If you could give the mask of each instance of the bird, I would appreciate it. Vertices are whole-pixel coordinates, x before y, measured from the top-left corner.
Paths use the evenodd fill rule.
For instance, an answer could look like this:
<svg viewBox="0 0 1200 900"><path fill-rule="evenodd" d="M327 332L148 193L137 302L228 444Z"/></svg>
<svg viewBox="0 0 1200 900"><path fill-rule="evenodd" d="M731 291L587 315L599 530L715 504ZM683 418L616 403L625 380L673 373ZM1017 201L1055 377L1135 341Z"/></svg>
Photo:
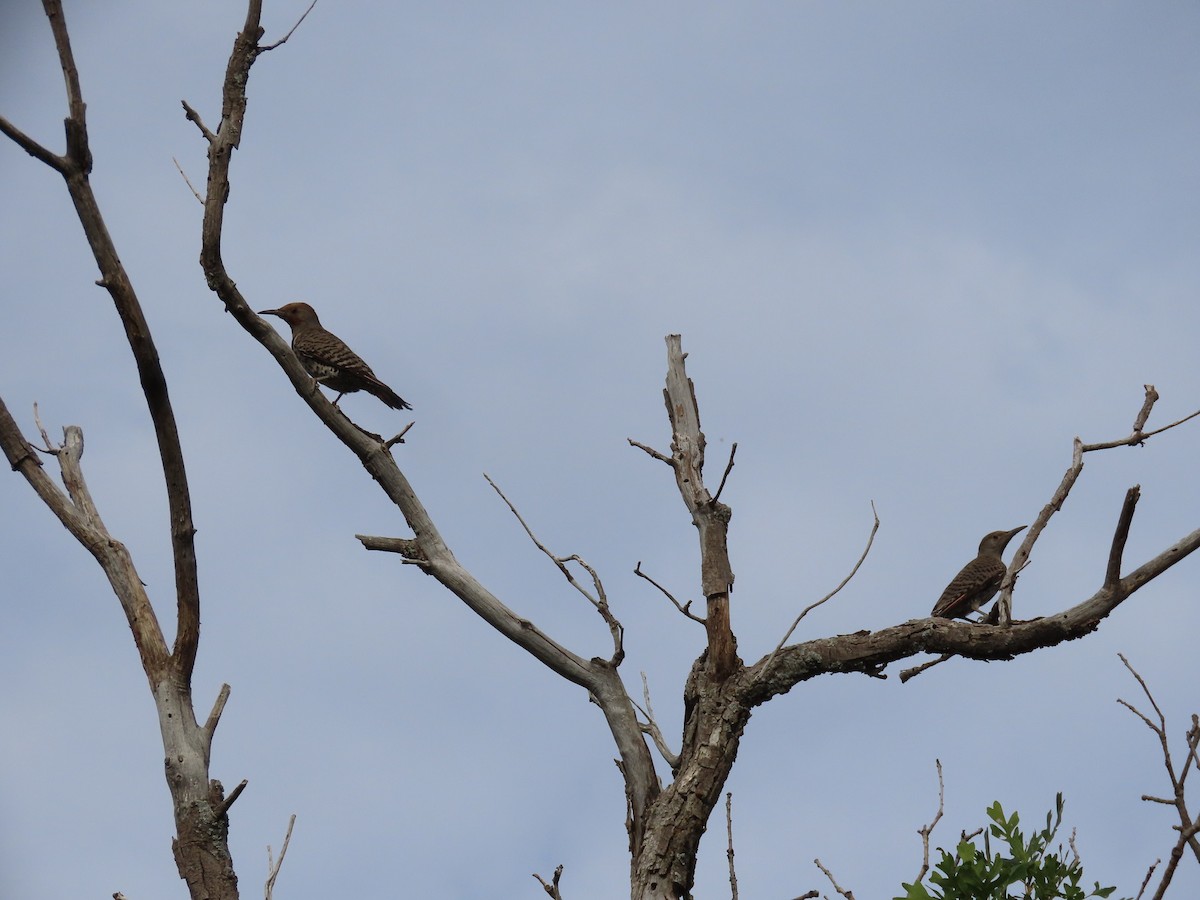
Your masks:
<svg viewBox="0 0 1200 900"><path fill-rule="evenodd" d="M323 328L313 307L306 302L292 302L278 308L260 311L259 315L273 315L283 319L292 329L292 349L303 367L317 382L339 392L333 402L335 406L344 394L364 390L372 394L393 409L404 410L413 408L389 387L377 378L372 369L339 338Z"/></svg>
<svg viewBox="0 0 1200 900"><path fill-rule="evenodd" d="M977 557L970 562L952 579L933 608L931 616L947 618L963 618L979 609L995 596L1007 571L1002 554L1009 541L1027 526L1023 526L1007 531L995 531L988 534L981 540Z"/></svg>

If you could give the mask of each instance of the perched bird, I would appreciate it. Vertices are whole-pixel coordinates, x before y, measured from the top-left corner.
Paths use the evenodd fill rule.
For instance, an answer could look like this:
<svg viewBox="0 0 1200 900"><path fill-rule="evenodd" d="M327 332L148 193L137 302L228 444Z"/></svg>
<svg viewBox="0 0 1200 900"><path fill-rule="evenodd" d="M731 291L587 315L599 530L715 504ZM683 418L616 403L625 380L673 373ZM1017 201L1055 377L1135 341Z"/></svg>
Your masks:
<svg viewBox="0 0 1200 900"><path fill-rule="evenodd" d="M260 311L260 315L270 314L283 319L292 329L292 349L306 371L321 384L339 392L333 402L335 406L344 394L364 390L376 396L391 408L400 410L413 408L376 376L371 368L340 339L322 327L314 308L305 302L293 302L276 309Z"/></svg>
<svg viewBox="0 0 1200 900"><path fill-rule="evenodd" d="M1027 526L1021 526L1009 531L994 531L985 536L980 543L977 557L966 565L949 584L933 608L931 615L946 618L963 618L979 609L995 596L1007 570L1001 556L1009 541Z"/></svg>

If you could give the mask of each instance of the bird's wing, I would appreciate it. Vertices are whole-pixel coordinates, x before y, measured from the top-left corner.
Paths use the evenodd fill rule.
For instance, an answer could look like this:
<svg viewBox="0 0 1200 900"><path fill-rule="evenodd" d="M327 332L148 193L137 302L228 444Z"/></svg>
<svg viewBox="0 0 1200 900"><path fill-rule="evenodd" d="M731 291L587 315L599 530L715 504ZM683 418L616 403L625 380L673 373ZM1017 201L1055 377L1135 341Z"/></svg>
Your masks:
<svg viewBox="0 0 1200 900"><path fill-rule="evenodd" d="M965 567L948 585L932 610L931 616L954 617L971 611L972 602L979 597L989 599L999 587L1006 571L1004 564L998 561L990 570L985 570L974 561Z"/></svg>

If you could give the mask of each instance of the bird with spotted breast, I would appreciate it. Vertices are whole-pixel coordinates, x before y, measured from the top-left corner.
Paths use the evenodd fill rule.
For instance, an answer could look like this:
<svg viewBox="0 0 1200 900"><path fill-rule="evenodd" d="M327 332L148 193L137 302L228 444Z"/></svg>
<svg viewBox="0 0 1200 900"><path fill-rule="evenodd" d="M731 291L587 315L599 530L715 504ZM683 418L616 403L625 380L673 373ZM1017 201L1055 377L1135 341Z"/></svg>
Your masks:
<svg viewBox="0 0 1200 900"><path fill-rule="evenodd" d="M413 408L389 387L377 378L372 369L339 338L323 328L313 307L305 302L291 302L277 309L260 311L259 315L273 315L282 319L290 326L292 334L292 349L305 370L319 383L339 392L333 402L335 406L344 394L362 390L372 394L393 409L404 410Z"/></svg>
<svg viewBox="0 0 1200 900"><path fill-rule="evenodd" d="M1023 526L1007 531L995 531L988 534L981 540L977 557L970 562L952 579L933 608L931 616L947 618L963 618L978 610L995 596L1007 571L1002 554L1009 541L1027 526Z"/></svg>

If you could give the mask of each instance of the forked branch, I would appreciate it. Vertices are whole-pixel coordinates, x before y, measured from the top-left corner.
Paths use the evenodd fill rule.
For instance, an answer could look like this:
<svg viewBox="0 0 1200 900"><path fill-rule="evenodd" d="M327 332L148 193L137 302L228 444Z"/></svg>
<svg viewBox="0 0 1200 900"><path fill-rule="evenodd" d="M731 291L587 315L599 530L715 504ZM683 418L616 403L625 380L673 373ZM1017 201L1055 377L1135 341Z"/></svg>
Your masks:
<svg viewBox="0 0 1200 900"><path fill-rule="evenodd" d="M624 657L623 640L624 628L611 611L603 584L596 570L577 554L562 556L555 554L539 540L521 515L504 493L485 472L483 477L506 504L536 547L551 560L570 585L580 593L592 604L609 628L614 645L614 651L609 663L615 667L619 666ZM588 573L592 582L594 593L588 590L575 579L567 564L573 561Z"/></svg>
<svg viewBox="0 0 1200 900"><path fill-rule="evenodd" d="M1072 461L1055 492L1030 526L1014 554L991 617L998 625L1007 626L1012 622L1011 604L1013 588L1018 574L1028 564L1033 547L1054 513L1060 510L1083 469L1083 454L1123 446L1139 446L1151 437L1181 425L1200 414L1200 410L1149 433L1142 430L1159 396L1154 386L1147 383L1144 387L1144 401L1135 418L1131 434L1124 438L1107 442L1084 444L1077 436L1073 442ZM1127 537L1136 497L1131 500L1128 495L1118 522L1105 583L1117 584L1119 577L1120 557Z"/></svg>

